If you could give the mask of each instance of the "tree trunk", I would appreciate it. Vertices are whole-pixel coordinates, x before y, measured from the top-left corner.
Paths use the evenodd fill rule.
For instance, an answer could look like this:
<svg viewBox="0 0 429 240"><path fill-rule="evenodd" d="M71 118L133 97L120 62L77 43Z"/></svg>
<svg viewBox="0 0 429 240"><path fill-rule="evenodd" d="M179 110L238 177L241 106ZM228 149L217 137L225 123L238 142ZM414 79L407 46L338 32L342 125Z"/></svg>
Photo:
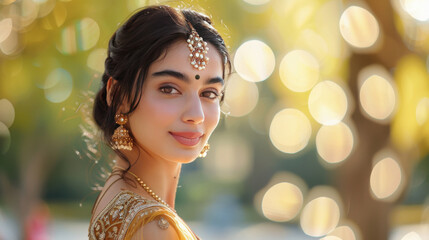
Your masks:
<svg viewBox="0 0 429 240"><path fill-rule="evenodd" d="M357 144L353 152L343 165L338 168L337 176L338 188L343 199L345 212L344 217L351 220L358 225L363 240L379 240L388 239L390 230L389 221L390 213L394 203L388 203L375 200L371 197L370 182L370 176L373 165L373 158L376 153L386 147L390 147L390 124L380 124L366 118L360 111L359 92L357 80L358 75L361 70L368 65L377 64L384 66L387 70L391 71L399 60L405 55L411 53L406 47L394 26L393 11L389 0L377 0L377 1L365 0L370 10L378 20L383 36L382 48L375 53L369 54L353 54L350 59L349 85L355 105L355 109L352 115L352 120L356 128L356 133Z"/></svg>

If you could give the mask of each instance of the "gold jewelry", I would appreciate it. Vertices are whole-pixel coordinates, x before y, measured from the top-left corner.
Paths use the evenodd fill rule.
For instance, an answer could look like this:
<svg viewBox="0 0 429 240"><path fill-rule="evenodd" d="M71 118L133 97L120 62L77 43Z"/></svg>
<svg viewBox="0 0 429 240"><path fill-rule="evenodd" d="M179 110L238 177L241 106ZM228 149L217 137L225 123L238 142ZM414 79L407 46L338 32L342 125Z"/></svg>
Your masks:
<svg viewBox="0 0 429 240"><path fill-rule="evenodd" d="M207 42L203 41L203 38L199 36L195 29L194 29L190 23L189 24L190 28L191 26L192 31L188 39L187 38L188 47L190 51L191 52L189 56L191 65L196 69L201 70L205 69L206 66L209 60L209 58L204 56L206 55L209 49L207 46Z"/></svg>
<svg viewBox="0 0 429 240"><path fill-rule="evenodd" d="M149 186L140 179L137 175L130 171L126 171L126 169L116 166L114 166L113 169L116 169L128 172L129 173L133 176L145 191L153 198L158 202L166 206L175 212L177 212L173 209L163 200L152 190L151 190Z"/></svg>
<svg viewBox="0 0 429 240"><path fill-rule="evenodd" d="M206 143L200 153L198 157L202 158L206 157L207 153L210 148L210 144Z"/></svg>
<svg viewBox="0 0 429 240"><path fill-rule="evenodd" d="M111 144L113 149L122 149L126 150L131 151L133 147L133 141L129 134L129 131L123 126L128 122L128 118L126 115L120 114L116 114L115 119L116 123L120 125L119 127L115 129L113 136L112 134L112 139Z"/></svg>

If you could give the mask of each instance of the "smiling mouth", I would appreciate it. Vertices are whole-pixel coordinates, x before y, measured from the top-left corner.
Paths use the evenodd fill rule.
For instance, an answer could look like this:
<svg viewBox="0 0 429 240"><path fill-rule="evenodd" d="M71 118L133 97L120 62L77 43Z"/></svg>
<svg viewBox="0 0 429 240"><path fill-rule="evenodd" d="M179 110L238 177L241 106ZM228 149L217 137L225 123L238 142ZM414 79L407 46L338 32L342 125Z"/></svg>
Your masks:
<svg viewBox="0 0 429 240"><path fill-rule="evenodd" d="M168 132L181 144L187 146L193 146L197 145L200 141L203 135L202 133L198 132Z"/></svg>

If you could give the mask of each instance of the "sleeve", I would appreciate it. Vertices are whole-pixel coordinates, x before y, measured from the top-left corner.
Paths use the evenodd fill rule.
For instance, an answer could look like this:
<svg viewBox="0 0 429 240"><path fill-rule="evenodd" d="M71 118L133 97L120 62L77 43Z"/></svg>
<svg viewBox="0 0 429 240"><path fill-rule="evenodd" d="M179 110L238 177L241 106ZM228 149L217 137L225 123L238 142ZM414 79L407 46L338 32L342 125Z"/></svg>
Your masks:
<svg viewBox="0 0 429 240"><path fill-rule="evenodd" d="M124 240L140 240L145 239L149 240L154 239L186 239L186 237L182 236L180 227L177 223L177 220L175 214L168 210L160 207L151 207L140 210L130 224L126 233ZM148 236L154 236L152 237L146 237Z"/></svg>

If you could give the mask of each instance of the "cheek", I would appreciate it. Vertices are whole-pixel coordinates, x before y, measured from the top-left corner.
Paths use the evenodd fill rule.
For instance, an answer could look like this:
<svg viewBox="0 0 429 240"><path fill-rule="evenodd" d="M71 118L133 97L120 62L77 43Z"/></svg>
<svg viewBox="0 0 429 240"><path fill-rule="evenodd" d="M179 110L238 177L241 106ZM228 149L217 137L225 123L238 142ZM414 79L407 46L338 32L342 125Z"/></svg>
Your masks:
<svg viewBox="0 0 429 240"><path fill-rule="evenodd" d="M219 105L213 105L215 106L211 106L207 107L207 109L205 113L205 121L207 125L208 126L206 126L208 130L213 131L216 127L219 121L220 117L220 109Z"/></svg>
<svg viewBox="0 0 429 240"><path fill-rule="evenodd" d="M131 119L130 123L135 130L139 131L148 132L152 132L169 126L174 120L178 114L177 109L179 108L173 104L164 101L160 101L155 99L142 99L138 107L134 113L133 119ZM145 130L141 129L145 127Z"/></svg>

